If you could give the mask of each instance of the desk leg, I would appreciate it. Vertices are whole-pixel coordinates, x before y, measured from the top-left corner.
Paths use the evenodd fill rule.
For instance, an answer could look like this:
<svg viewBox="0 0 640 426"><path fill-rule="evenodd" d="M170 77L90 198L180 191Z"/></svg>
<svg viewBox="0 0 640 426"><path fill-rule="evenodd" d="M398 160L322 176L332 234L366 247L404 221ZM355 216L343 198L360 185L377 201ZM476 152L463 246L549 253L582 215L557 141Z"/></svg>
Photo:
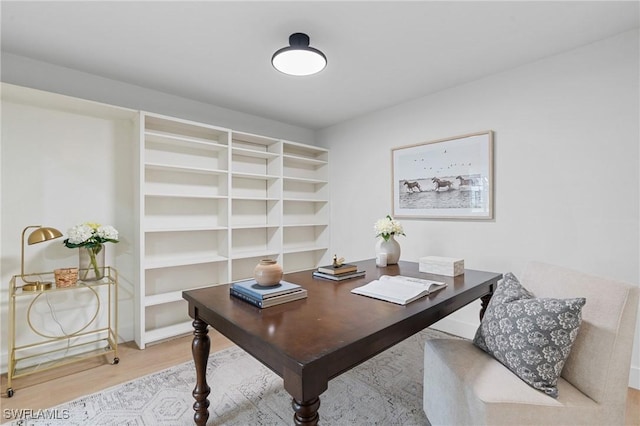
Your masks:
<svg viewBox="0 0 640 426"><path fill-rule="evenodd" d="M493 294L493 292L481 297L481 301L480 320L484 319L483 318L485 313Z"/></svg>
<svg viewBox="0 0 640 426"><path fill-rule="evenodd" d="M319 418L318 410L320 406L320 399L317 397L313 399L308 401L300 402L294 399L292 401L292 407L295 412L294 417L294 421L295 425L299 426L304 425L315 426L318 424Z"/></svg>
<svg viewBox="0 0 640 426"><path fill-rule="evenodd" d="M206 378L206 370L210 348L210 340L208 336L208 332L207 323L199 319L195 319L192 324L194 328L194 338L192 344L192 352L194 360L196 372L196 385L192 393L196 401L192 407L195 411L194 418L196 425L205 426L209 416L209 401L207 398L210 392L210 388L207 383Z"/></svg>

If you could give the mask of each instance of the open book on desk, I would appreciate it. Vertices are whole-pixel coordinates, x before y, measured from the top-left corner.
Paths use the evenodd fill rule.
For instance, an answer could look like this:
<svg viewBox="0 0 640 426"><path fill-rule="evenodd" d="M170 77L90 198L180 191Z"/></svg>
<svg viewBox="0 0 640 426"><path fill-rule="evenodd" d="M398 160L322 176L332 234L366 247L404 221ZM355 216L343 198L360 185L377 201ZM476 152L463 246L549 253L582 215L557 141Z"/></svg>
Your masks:
<svg viewBox="0 0 640 426"><path fill-rule="evenodd" d="M446 287L446 283L411 277L401 276L392 276L384 275L377 279L363 286L352 289L351 292L357 294L371 297L402 305L405 305L413 301Z"/></svg>

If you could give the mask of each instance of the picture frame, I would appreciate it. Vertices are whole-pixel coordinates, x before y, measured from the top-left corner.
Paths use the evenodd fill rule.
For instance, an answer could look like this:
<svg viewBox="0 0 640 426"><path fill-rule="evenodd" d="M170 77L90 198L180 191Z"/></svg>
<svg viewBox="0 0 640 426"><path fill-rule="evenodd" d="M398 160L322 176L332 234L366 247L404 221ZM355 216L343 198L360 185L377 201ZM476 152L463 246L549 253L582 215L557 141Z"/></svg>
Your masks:
<svg viewBox="0 0 640 426"><path fill-rule="evenodd" d="M404 218L453 219L493 219L493 131L490 130L394 148L392 150L392 201L394 217Z"/></svg>

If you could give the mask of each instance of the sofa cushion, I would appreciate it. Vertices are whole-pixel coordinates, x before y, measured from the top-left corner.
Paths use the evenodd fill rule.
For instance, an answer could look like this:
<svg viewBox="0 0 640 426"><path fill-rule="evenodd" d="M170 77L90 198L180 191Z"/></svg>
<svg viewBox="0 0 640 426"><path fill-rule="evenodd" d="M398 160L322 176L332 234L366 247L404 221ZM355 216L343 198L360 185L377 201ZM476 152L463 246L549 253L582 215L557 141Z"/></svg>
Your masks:
<svg viewBox="0 0 640 426"><path fill-rule="evenodd" d="M561 377L557 383L559 398L552 398L528 385L503 365L468 341L455 339L429 339L425 343L423 406L431 426L477 426L481 425L504 426L578 425L583 426L622 425L624 420L624 404L599 404L589 398Z"/></svg>
<svg viewBox="0 0 640 426"><path fill-rule="evenodd" d="M474 344L498 360L529 385L555 398L558 396L557 382L577 335L581 322L581 311L586 302L585 298L560 299L554 298L536 298L531 292L524 288L512 273L507 273L501 283L497 286L474 338Z"/></svg>

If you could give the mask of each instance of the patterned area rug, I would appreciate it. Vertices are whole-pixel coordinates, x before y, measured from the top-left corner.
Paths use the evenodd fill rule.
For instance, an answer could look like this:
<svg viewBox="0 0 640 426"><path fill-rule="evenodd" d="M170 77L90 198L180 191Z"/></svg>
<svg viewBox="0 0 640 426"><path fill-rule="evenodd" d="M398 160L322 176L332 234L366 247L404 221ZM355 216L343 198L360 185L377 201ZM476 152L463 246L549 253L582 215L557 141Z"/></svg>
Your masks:
<svg viewBox="0 0 640 426"><path fill-rule="evenodd" d="M424 340L432 338L451 337L436 331L427 329L329 382L328 390L321 394L320 423L326 425L429 425L422 406L423 354ZM31 420L28 425L171 425L193 425L192 392L195 382L195 369L192 361L57 406L56 410L69 410L70 418L63 420ZM293 425L293 413L290 396L284 389L280 378L237 346L210 355L207 370L207 381L211 388L208 425Z"/></svg>

